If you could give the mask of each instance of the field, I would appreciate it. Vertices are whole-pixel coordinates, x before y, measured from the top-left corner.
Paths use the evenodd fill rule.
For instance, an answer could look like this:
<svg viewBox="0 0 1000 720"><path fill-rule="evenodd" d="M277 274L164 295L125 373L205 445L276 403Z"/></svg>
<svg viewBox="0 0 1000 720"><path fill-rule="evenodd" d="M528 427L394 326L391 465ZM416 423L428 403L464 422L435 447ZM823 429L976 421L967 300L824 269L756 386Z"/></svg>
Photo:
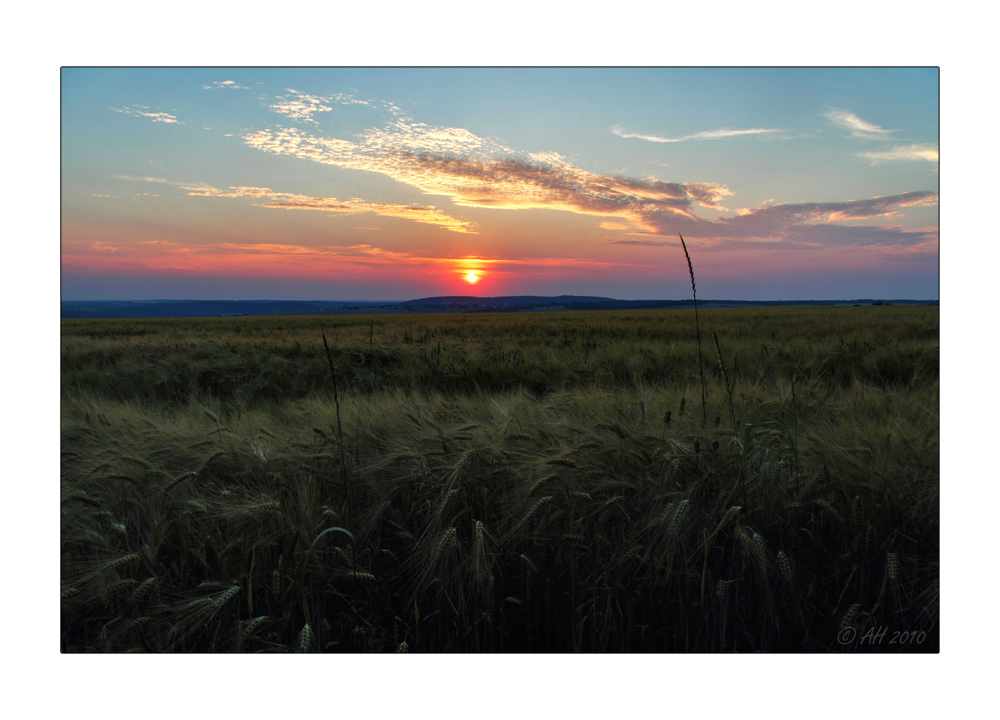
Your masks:
<svg viewBox="0 0 1000 720"><path fill-rule="evenodd" d="M939 308L897 306L701 309L699 347L692 310L575 313L395 315L144 320L64 320L61 331L61 649L65 652L923 652L939 650Z"/></svg>

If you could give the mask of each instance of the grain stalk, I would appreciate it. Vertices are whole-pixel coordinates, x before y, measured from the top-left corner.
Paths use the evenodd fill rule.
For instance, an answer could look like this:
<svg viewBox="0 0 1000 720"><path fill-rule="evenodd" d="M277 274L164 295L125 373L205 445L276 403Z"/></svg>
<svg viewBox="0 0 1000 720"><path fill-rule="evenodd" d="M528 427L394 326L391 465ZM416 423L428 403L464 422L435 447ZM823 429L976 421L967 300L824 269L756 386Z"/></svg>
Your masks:
<svg viewBox="0 0 1000 720"><path fill-rule="evenodd" d="M793 451L795 478L795 487L796 497L798 497L799 491L799 473L798 450L799 445L798 438L798 426L799 422L797 410L797 405L795 389L795 371L791 375L791 390L793 410L793 430L794 440Z"/></svg>
<svg viewBox="0 0 1000 720"><path fill-rule="evenodd" d="M339 402L337 375L335 371L331 352L324 332L322 334L323 341L333 384L338 434L338 440L340 451L340 460L342 487L347 499L347 508L346 519L349 526L350 523L351 501L350 493L350 489L347 482L347 478L341 417Z"/></svg>
<svg viewBox="0 0 1000 720"><path fill-rule="evenodd" d="M726 387L732 423L733 423L734 433L738 433L738 429L733 402L733 395L735 388L736 376L736 366L734 358L733 377L731 382L724 360L718 338L714 330L712 334L715 342L720 367L722 371Z"/></svg>
<svg viewBox="0 0 1000 720"><path fill-rule="evenodd" d="M697 301L695 279L692 262L683 237L679 234L682 245L687 261L691 280L696 324L696 336L698 348L702 400L703 416L703 426L707 421L707 409L705 391L705 384L702 353L700 329L697 307Z"/></svg>

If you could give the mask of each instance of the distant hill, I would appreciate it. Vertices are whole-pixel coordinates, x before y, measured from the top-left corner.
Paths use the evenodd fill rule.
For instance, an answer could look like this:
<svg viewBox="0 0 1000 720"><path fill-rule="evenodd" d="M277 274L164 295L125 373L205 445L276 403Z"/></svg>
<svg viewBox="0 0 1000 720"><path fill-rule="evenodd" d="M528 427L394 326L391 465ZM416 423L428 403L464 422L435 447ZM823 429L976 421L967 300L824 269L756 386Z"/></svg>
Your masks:
<svg viewBox="0 0 1000 720"><path fill-rule="evenodd" d="M450 296L423 298L401 302L381 301L291 301L257 300L236 301L220 300L154 300L132 301L61 301L61 318L148 318L336 314L364 312L404 312L416 310L436 312L468 310L521 310L583 302L597 303L614 302L611 298L563 295L558 297L518 296L483 298L468 296Z"/></svg>
<svg viewBox="0 0 1000 720"><path fill-rule="evenodd" d="M216 300L66 301L61 302L61 318L66 319L213 317L280 315L305 315L433 312L516 312L551 309L570 310L622 310L693 307L693 300L619 300L602 297L562 295L553 297L539 296L508 296L496 297L452 296L432 297L399 302L345 301L293 301L259 300L236 301ZM938 305L938 300L917 300L899 299L891 300L858 299L848 300L770 301L698 300L699 307L731 307L825 305L921 304Z"/></svg>
<svg viewBox="0 0 1000 720"><path fill-rule="evenodd" d="M435 306L456 305L479 306L489 305L493 306L502 305L560 306L568 303L591 302L617 302L611 298L567 295L550 297L546 296L511 296L489 297L459 296L430 297L398 303L405 306Z"/></svg>

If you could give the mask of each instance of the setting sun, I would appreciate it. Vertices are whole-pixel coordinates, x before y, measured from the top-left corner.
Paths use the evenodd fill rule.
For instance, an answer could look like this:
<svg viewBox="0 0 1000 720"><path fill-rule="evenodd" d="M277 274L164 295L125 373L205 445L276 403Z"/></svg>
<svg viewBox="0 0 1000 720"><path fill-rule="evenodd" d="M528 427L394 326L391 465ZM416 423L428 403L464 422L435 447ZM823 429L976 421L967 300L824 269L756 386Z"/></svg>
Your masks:
<svg viewBox="0 0 1000 720"><path fill-rule="evenodd" d="M466 281L471 284L477 282L479 278L475 272L469 272L465 277Z"/></svg>

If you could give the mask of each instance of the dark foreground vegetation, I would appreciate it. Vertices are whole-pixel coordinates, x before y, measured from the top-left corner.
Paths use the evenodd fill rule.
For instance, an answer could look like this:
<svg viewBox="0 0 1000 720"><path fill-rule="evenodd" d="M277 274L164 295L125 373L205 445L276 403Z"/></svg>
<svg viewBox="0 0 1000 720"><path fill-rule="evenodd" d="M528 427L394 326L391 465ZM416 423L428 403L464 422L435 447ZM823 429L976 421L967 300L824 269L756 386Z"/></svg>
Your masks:
<svg viewBox="0 0 1000 720"><path fill-rule="evenodd" d="M228 318L189 320L66 320L62 322L61 641L62 651L235 652L646 652L904 652L939 649L938 307L700 309L702 364L691 309L559 314Z"/></svg>

